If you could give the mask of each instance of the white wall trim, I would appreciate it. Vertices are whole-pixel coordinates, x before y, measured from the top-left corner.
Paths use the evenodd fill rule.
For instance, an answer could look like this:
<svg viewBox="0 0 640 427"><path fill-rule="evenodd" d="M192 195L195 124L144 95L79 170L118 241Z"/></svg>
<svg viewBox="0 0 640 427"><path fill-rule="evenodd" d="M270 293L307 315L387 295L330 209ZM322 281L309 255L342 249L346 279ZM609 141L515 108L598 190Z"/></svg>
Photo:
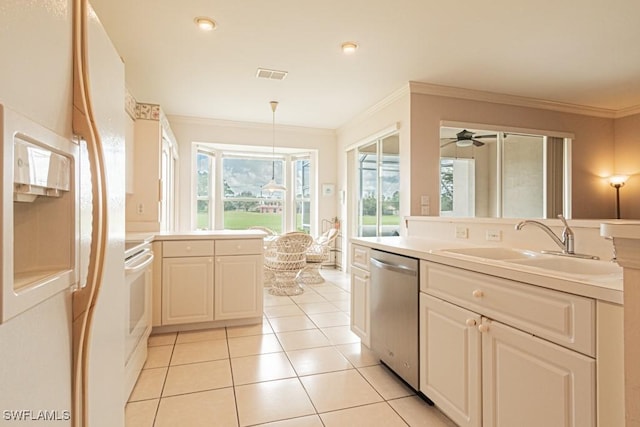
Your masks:
<svg viewBox="0 0 640 427"><path fill-rule="evenodd" d="M557 131L546 129L536 129L507 126L484 124L466 122L443 120L439 123L441 127L456 128L464 128L479 129L500 132L512 132L537 135L553 136L554 137L575 139L575 134L568 132Z"/></svg>
<svg viewBox="0 0 640 427"><path fill-rule="evenodd" d="M421 94L488 102L524 107L534 108L605 118L616 118L619 112L615 110L539 99L520 96L496 93L455 87L437 85L428 83L410 81L409 86L411 94ZM640 112L640 105L630 110Z"/></svg>
<svg viewBox="0 0 640 427"><path fill-rule="evenodd" d="M382 129L359 140L345 147L344 151L347 152L351 150L385 137L393 133L397 132L400 128L400 122L396 122L396 123L392 125Z"/></svg>

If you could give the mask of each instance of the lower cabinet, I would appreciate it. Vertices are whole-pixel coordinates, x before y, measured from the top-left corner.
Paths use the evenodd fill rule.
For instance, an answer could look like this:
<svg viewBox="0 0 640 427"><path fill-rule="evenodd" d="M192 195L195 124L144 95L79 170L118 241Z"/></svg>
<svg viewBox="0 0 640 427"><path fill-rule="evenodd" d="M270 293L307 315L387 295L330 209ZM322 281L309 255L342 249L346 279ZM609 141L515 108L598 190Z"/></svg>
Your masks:
<svg viewBox="0 0 640 427"><path fill-rule="evenodd" d="M201 322L214 320L214 270L213 257L176 257L176 258L163 258L162 287L162 325L168 325Z"/></svg>
<svg viewBox="0 0 640 427"><path fill-rule="evenodd" d="M164 326L226 320L261 318L263 313L263 270L262 239L227 239L223 240L176 240L162 242L161 319L160 326Z"/></svg>
<svg viewBox="0 0 640 427"><path fill-rule="evenodd" d="M420 389L454 421L460 426L508 426L529 427L550 426L595 427L596 364L594 359L547 341L437 298L420 293Z"/></svg>
<svg viewBox="0 0 640 427"><path fill-rule="evenodd" d="M223 320L262 316L263 300L263 288L255 284L262 284L263 264L261 255L235 255L233 256L216 256L214 285L215 295L214 320Z"/></svg>
<svg viewBox="0 0 640 427"><path fill-rule="evenodd" d="M461 427L477 427L482 425L481 398L481 335L477 328L481 321L480 315L420 292L420 390L437 404L439 408Z"/></svg>
<svg viewBox="0 0 640 427"><path fill-rule="evenodd" d="M370 348L370 281L369 272L352 265L350 274L351 278L351 299L350 322L351 331L359 337L364 345Z"/></svg>

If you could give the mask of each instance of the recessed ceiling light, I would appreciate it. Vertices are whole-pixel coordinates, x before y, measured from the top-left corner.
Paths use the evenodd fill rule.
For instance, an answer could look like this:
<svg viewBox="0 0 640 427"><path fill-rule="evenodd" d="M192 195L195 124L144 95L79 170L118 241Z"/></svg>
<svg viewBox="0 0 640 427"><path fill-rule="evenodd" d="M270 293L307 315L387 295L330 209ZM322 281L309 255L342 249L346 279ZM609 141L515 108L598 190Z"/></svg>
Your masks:
<svg viewBox="0 0 640 427"><path fill-rule="evenodd" d="M202 31L210 31L215 29L217 25L215 21L213 19L206 17L195 17L194 21Z"/></svg>
<svg viewBox="0 0 640 427"><path fill-rule="evenodd" d="M351 54L355 52L358 47L358 44L354 42L343 42L341 46L343 53L347 54Z"/></svg>

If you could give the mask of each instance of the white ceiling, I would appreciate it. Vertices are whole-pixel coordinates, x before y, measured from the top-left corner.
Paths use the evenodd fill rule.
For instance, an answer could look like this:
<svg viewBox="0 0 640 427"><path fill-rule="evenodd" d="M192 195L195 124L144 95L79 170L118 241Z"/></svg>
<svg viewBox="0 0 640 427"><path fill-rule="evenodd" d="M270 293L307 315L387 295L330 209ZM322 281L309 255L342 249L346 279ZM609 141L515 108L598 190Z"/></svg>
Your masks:
<svg viewBox="0 0 640 427"><path fill-rule="evenodd" d="M159 103L167 114L255 122L271 122L270 100L280 101L276 116L278 124L336 129L410 81L414 81L514 95L620 111L640 104L640 1L636 0L368 0L270 0L90 0L125 63L127 86L139 102ZM283 82L255 78L257 67L289 71ZM210 16L219 23L214 32L201 32L192 21L197 16ZM342 42L352 40L361 45L354 55L346 56L339 50Z"/></svg>

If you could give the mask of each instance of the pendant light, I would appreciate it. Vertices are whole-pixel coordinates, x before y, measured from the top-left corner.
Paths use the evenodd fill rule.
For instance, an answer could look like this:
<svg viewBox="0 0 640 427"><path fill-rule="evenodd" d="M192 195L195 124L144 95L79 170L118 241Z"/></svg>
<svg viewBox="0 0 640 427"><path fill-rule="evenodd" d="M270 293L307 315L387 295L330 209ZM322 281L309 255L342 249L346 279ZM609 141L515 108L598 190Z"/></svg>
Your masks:
<svg viewBox="0 0 640 427"><path fill-rule="evenodd" d="M272 143L272 178L267 184L262 187L262 189L270 192L281 191L286 191L286 186L275 183L275 114L278 103L277 101L270 101L273 116L272 127L273 132Z"/></svg>

